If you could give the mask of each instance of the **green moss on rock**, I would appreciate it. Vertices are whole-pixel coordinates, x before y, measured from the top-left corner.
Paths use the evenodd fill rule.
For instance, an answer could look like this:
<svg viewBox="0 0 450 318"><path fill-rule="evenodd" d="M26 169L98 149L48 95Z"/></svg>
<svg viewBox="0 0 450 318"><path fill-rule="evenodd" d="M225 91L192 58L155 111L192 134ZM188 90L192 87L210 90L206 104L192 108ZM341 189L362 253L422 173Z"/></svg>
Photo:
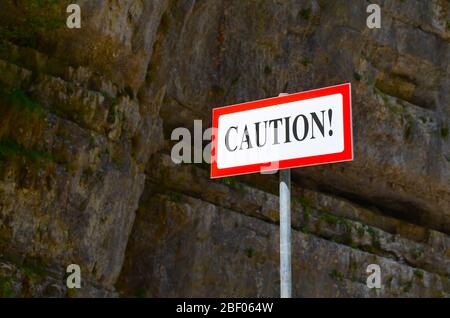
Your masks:
<svg viewBox="0 0 450 318"><path fill-rule="evenodd" d="M12 298L16 297L16 295L13 288L13 282L12 278L6 277L0 277L0 298Z"/></svg>
<svg viewBox="0 0 450 318"><path fill-rule="evenodd" d="M9 137L5 137L0 140L0 161L3 161L9 158L17 156L29 160L34 163L45 161L56 161L55 157L51 154L47 152L43 151L39 151L34 149L27 148L20 144L15 140Z"/></svg>

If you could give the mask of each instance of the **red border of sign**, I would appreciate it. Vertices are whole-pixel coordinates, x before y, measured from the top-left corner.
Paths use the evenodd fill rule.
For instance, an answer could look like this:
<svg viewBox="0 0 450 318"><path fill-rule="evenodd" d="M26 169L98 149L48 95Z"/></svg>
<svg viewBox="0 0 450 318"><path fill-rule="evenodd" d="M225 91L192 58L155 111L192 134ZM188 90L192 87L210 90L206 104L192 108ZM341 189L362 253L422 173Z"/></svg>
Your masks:
<svg viewBox="0 0 450 318"><path fill-rule="evenodd" d="M283 169L337 162L349 161L353 160L352 116L351 113L351 84L347 83L339 85L308 91L277 97L234 105L216 108L212 110L212 123L211 174L211 178L217 178L236 175L255 173L263 171L272 163L262 163L232 167L220 169L217 165L217 156L216 152L217 146L218 119L222 115L250 110L303 100L341 93L343 97L343 105L344 149L342 152L306 157L283 160L278 162L278 170Z"/></svg>

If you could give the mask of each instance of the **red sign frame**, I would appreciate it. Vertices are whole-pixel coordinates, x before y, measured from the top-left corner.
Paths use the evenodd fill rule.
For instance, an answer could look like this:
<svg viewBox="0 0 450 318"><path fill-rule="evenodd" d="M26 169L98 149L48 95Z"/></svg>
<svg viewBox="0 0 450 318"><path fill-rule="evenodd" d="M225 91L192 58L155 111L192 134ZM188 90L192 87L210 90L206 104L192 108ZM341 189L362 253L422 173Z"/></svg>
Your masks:
<svg viewBox="0 0 450 318"><path fill-rule="evenodd" d="M307 91L288 95L222 107L216 108L212 110L212 124L211 171L211 178L216 178L253 173L257 173L263 171L267 171L267 167L277 162L271 162L232 167L219 169L217 165L217 148L218 118L222 115L277 105L288 103L335 94L342 94L343 98L344 151L338 153L334 153L283 160L277 161L279 170L283 169L331 163L347 161L353 160L352 114L351 105L351 84L348 83L339 85Z"/></svg>

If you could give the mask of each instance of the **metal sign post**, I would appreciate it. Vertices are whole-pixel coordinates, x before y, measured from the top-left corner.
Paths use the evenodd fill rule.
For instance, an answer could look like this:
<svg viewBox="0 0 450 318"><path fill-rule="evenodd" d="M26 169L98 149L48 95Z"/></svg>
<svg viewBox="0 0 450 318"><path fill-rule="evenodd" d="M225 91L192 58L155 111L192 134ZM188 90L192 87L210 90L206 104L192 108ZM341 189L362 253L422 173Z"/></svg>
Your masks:
<svg viewBox="0 0 450 318"><path fill-rule="evenodd" d="M291 185L291 169L280 170L280 185L279 189L280 211L280 288L281 298L291 298L292 284L291 259Z"/></svg>

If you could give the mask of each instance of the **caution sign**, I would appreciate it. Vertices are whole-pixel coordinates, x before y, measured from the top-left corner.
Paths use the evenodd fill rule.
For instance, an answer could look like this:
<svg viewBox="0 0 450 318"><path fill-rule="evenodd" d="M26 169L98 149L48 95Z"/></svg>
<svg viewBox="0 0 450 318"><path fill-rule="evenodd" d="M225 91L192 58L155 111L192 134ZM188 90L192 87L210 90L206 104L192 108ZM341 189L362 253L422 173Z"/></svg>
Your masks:
<svg viewBox="0 0 450 318"><path fill-rule="evenodd" d="M351 106L351 84L344 84L335 86L273 98L240 104L213 109L212 124L213 122L211 177L215 178L236 175L254 173L272 169L275 170L353 160Z"/></svg>

